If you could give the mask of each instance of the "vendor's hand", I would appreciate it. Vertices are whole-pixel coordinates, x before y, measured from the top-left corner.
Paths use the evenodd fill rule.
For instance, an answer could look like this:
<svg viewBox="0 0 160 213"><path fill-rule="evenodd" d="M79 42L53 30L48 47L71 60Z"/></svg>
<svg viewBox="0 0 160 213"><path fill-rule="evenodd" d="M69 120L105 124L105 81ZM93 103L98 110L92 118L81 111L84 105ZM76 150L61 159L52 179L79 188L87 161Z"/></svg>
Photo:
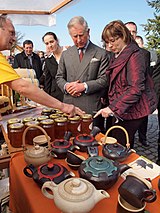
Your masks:
<svg viewBox="0 0 160 213"><path fill-rule="evenodd" d="M68 114L70 118L71 117L72 117L76 115L83 115L85 112L80 109L79 107L75 107L75 106L71 104L67 104L63 103L63 107L62 110L63 112Z"/></svg>
<svg viewBox="0 0 160 213"><path fill-rule="evenodd" d="M98 115L103 115L101 116L106 118L110 116L110 114L114 114L114 113L109 107L105 107L107 108L100 109L94 116L95 119Z"/></svg>

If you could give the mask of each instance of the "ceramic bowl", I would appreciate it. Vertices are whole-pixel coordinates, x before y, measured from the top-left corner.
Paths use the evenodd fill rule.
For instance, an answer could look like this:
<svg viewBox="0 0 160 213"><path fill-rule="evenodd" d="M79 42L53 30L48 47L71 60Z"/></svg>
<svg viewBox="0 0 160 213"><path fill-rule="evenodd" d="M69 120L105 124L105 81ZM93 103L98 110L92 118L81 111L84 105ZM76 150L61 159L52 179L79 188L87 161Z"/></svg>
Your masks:
<svg viewBox="0 0 160 213"><path fill-rule="evenodd" d="M80 164L71 164L67 161L67 157L65 160L65 161L70 168L74 170L78 170L80 166Z"/></svg>
<svg viewBox="0 0 160 213"><path fill-rule="evenodd" d="M41 146L47 146L48 144L47 139L45 135L40 135L33 138L33 144L37 144Z"/></svg>
<svg viewBox="0 0 160 213"><path fill-rule="evenodd" d="M145 201L143 205L141 208L137 208L131 205L126 201L119 195L118 196L118 202L121 207L123 211L121 212L128 212L126 213L133 212L139 212L139 213L143 212L144 208L145 210L146 205Z"/></svg>
<svg viewBox="0 0 160 213"><path fill-rule="evenodd" d="M73 152L69 150L67 150L67 162L72 165L80 165L83 161L84 159L85 161L85 157L80 155L78 155Z"/></svg>

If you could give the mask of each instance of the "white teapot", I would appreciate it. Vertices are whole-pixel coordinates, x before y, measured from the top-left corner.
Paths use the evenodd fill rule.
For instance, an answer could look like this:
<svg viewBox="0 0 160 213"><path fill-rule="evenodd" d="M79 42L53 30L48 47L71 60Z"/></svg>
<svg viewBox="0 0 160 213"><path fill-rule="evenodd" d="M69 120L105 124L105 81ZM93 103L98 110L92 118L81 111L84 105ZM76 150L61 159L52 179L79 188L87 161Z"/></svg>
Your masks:
<svg viewBox="0 0 160 213"><path fill-rule="evenodd" d="M70 178L63 181L59 184L58 185L51 181L45 182L42 187L42 192L47 198L52 199L53 199L56 206L64 213L87 213L91 211L94 207L96 203L105 198L109 198L110 196L106 191L102 190L97 190L94 186L93 184L86 180L81 178ZM47 190L47 188L51 190L53 194L50 194Z"/></svg>

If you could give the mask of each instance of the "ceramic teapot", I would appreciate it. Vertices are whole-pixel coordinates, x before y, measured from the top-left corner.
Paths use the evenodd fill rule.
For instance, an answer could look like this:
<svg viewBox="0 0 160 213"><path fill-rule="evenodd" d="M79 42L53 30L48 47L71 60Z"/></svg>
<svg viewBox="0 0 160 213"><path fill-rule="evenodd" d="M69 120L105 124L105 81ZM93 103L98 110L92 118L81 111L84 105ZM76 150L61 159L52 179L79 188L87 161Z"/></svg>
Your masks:
<svg viewBox="0 0 160 213"><path fill-rule="evenodd" d="M79 173L80 177L85 179L89 181L98 189L103 189L105 190L109 188L114 185L120 175L126 170L130 168L127 164L119 164L118 162L114 161L113 161L102 156L93 156L95 157L90 157L82 162L79 168Z"/></svg>
<svg viewBox="0 0 160 213"><path fill-rule="evenodd" d="M76 175L72 172L68 171L65 167L60 164L55 164L51 162L48 163L44 164L40 166L37 168L35 167L31 164L25 167L23 171L26 176L30 178L34 178L32 179L37 183L42 186L46 181L53 181L57 184L58 184L62 181L68 178L73 177Z"/></svg>
<svg viewBox="0 0 160 213"><path fill-rule="evenodd" d="M66 158L67 154L67 150L74 151L76 149L81 149L76 145L74 145L70 142L72 141L69 141L70 138L72 133L68 131L66 131L64 137L64 139L58 139L54 140L51 144L51 149L53 150L50 152L57 155L57 158L62 159Z"/></svg>
<svg viewBox="0 0 160 213"><path fill-rule="evenodd" d="M114 160L116 160L120 162L124 161L130 154L134 152L135 154L135 150L131 149L130 148L129 137L127 131L121 126L112 126L112 127L108 129L106 133L102 145L103 143L102 151L103 155L108 158ZM123 130L126 136L126 147L116 142L116 139L111 137L108 137L109 132L115 128L119 128L119 129Z"/></svg>
<svg viewBox="0 0 160 213"><path fill-rule="evenodd" d="M119 187L118 190L119 193L121 197L125 200L131 205L137 208L141 208L144 206L144 202L146 202L150 203L155 201L157 197L156 195L156 191L152 189L152 187L151 182L141 177L136 174L130 173Z"/></svg>
<svg viewBox="0 0 160 213"><path fill-rule="evenodd" d="M46 197L50 199L54 199L54 202L57 207L64 213L86 213L90 212L99 201L105 198L109 198L110 197L108 193L106 191L102 190L97 190L91 183L84 179L80 178L72 178L65 180L59 184L58 185L53 182L47 182L43 184L42 188L42 192ZM47 188L51 190L53 194L49 194L47 190Z"/></svg>
<svg viewBox="0 0 160 213"><path fill-rule="evenodd" d="M79 146L80 148L79 152L80 151L83 152L87 152L87 148L88 146L92 146L97 145L98 147L99 143L95 140L95 136L101 131L98 127L94 126L90 134L91 135L85 134L87 133L83 134L80 134L74 138L73 143L75 145Z"/></svg>
<svg viewBox="0 0 160 213"><path fill-rule="evenodd" d="M27 127L24 132L22 137L22 141L24 154L24 158L27 164L33 164L34 166L38 166L43 164L49 161L54 157L56 157L56 155L52 155L49 149L50 149L50 138L47 134L46 132L42 127L34 125L30 125L32 126ZM37 144L35 145L30 147L26 147L25 143L25 139L27 131L31 128L35 128L35 127L39 129L43 132L46 137L48 143L48 147L49 148L40 146Z"/></svg>
<svg viewBox="0 0 160 213"><path fill-rule="evenodd" d="M158 184L158 188L160 191L160 179L159 177Z"/></svg>

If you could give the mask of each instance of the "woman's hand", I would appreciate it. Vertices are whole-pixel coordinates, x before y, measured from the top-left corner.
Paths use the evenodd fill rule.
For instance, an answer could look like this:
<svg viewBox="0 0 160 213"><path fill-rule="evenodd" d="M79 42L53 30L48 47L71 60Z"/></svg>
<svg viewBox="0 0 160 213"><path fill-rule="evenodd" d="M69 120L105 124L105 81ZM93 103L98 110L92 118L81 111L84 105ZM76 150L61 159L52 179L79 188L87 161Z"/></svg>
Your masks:
<svg viewBox="0 0 160 213"><path fill-rule="evenodd" d="M114 114L114 112L108 107L101 109L94 115L94 119L95 118L99 115L101 114L103 118L104 117L107 118L108 116L109 118L110 114Z"/></svg>

